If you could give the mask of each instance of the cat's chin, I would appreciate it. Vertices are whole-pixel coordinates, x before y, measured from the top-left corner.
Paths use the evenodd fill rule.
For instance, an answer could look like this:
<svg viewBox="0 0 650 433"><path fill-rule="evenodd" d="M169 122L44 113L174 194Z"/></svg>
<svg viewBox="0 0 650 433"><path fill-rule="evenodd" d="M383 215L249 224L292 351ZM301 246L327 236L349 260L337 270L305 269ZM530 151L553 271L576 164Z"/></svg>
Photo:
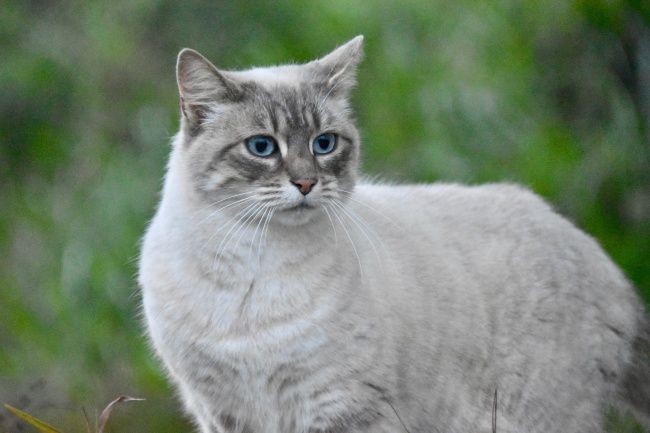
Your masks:
<svg viewBox="0 0 650 433"><path fill-rule="evenodd" d="M306 224L315 219L321 212L320 206L317 206L303 202L297 205L277 210L275 213L274 219L285 225L292 226L298 226Z"/></svg>

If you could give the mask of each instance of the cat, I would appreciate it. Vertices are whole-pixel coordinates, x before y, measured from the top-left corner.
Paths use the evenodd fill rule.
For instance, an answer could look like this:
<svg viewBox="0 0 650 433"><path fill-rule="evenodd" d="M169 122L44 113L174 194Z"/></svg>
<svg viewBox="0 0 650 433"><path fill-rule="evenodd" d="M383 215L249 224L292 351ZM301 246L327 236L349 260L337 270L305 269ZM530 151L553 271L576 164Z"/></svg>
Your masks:
<svg viewBox="0 0 650 433"><path fill-rule="evenodd" d="M187 409L203 433L492 432L492 410L498 390L498 432L604 432L608 408L617 405L648 415L647 371L641 361L647 327L645 311L633 288L596 242L550 208L543 200L521 186L506 184L467 186L457 184L403 185L372 184L359 180L360 137L349 102L362 54L361 35L319 59L308 63L235 71L221 71L193 49L181 50L176 67L181 100L181 127L173 142L161 202L143 240L139 276L148 333Z"/></svg>

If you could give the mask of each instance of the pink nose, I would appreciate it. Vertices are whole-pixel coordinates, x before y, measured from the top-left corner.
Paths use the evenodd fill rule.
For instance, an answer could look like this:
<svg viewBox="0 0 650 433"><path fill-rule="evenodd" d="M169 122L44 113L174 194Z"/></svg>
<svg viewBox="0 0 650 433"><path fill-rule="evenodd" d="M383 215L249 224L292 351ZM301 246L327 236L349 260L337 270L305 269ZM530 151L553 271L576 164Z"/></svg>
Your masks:
<svg viewBox="0 0 650 433"><path fill-rule="evenodd" d="M298 188L303 195L307 195L312 189L315 184L317 183L317 179L300 179L296 180L291 180L291 183Z"/></svg>

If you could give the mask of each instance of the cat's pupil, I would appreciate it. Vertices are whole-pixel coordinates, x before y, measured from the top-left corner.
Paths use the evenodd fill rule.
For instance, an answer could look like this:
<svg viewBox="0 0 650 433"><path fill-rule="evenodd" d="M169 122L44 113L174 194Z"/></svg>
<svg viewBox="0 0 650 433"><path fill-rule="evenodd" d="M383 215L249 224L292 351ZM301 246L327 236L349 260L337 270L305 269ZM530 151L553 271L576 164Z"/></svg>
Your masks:
<svg viewBox="0 0 650 433"><path fill-rule="evenodd" d="M259 153L265 153L266 149L268 148L269 144L267 141L263 140L258 140L255 144L256 149L258 152Z"/></svg>

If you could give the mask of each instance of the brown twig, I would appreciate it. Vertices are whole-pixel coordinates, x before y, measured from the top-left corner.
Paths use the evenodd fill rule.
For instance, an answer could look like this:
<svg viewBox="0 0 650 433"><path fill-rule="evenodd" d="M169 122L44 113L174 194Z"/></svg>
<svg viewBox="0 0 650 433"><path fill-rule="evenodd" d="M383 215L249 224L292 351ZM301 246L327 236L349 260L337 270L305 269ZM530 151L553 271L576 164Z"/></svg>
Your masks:
<svg viewBox="0 0 650 433"><path fill-rule="evenodd" d="M105 408L100 417L98 431L98 433L103 433L104 431L105 425L109 418L112 411L117 404L124 402L137 401L141 401L145 399L122 396L112 402Z"/></svg>

